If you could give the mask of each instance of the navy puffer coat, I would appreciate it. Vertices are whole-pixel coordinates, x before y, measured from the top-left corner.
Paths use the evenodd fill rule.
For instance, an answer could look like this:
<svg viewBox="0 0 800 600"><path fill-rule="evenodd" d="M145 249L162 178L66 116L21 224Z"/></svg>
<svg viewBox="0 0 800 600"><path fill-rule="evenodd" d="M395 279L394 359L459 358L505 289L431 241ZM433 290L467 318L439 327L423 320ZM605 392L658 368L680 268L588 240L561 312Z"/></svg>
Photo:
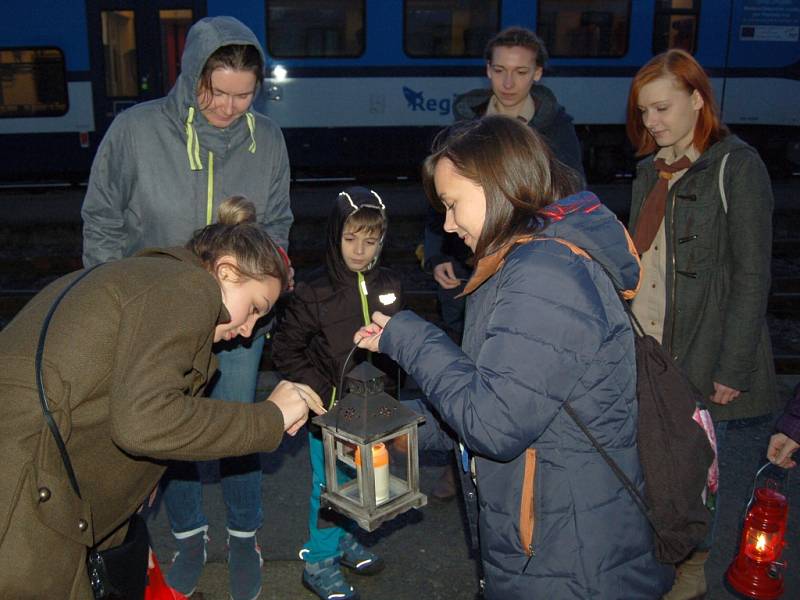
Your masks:
<svg viewBox="0 0 800 600"><path fill-rule="evenodd" d="M475 458L479 502L481 554L486 578L486 598L498 600L530 598L627 600L660 598L671 586L674 570L655 561L650 526L621 483L562 407L569 400L585 424L640 490L644 490L636 443L635 355L631 327L612 284L599 265L564 243L539 239L511 246L503 261L492 255L481 260L467 289L480 285L469 295L463 350L452 343L445 333L406 310L389 320L379 347L411 374ZM550 224L539 237L557 237L586 250L604 264L622 287L636 289L640 269L621 224L591 193L582 192L548 207Z"/></svg>

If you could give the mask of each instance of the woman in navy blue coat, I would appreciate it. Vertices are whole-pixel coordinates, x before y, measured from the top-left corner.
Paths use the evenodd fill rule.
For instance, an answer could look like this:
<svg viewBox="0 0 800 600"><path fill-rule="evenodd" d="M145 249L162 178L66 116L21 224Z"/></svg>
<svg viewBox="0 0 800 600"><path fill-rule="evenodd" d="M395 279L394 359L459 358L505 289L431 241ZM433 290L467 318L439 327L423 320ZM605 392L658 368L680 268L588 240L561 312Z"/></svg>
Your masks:
<svg viewBox="0 0 800 600"><path fill-rule="evenodd" d="M456 346L445 333L407 310L390 318L375 312L372 325L355 334L360 346L388 354L416 379L442 418L457 432L478 486L481 555L486 579L485 598L657 599L670 588L674 570L655 561L650 525L619 480L563 408L567 401L632 481L644 490L636 443L637 428L636 379L633 333L612 281L586 252L606 267L618 286L632 296L638 286L639 266L633 247L621 223L589 192L576 193L578 182L553 156L539 135L513 119L497 116L452 127L439 137L423 168L423 179L431 201L446 208L445 230L456 232L475 253L476 268L465 289L467 308L463 347Z"/></svg>

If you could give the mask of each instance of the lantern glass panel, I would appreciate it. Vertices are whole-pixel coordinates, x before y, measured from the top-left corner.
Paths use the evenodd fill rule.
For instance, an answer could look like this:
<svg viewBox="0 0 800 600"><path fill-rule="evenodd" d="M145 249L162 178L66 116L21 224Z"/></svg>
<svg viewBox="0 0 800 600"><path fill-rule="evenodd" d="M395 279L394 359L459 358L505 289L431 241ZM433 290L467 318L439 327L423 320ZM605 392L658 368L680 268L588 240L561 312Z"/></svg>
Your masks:
<svg viewBox="0 0 800 600"><path fill-rule="evenodd" d="M345 442L341 440L336 440L336 464L337 482L336 486L328 486L332 489L338 489L339 494L351 501L359 505L363 505L363 500L359 487L358 474L358 470L355 463L355 454L357 447L353 444Z"/></svg>
<svg viewBox="0 0 800 600"><path fill-rule="evenodd" d="M768 562L775 561L778 556L778 552L780 548L781 532L776 530L770 532L755 528L749 528L745 535L744 551L747 556L756 561L763 562Z"/></svg>

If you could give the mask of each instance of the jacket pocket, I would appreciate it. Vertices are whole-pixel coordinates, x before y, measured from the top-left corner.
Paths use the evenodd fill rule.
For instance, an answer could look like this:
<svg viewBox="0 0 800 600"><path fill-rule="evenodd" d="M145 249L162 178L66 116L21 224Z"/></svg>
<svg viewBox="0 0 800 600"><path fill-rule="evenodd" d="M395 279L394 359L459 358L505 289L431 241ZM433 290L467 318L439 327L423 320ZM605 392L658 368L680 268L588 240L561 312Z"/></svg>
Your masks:
<svg viewBox="0 0 800 600"><path fill-rule="evenodd" d="M524 470L520 504L519 528L521 544L527 557L532 557L534 553L533 546L533 538L535 526L535 485L536 463L536 449L532 448L528 448L525 452L524 463Z"/></svg>

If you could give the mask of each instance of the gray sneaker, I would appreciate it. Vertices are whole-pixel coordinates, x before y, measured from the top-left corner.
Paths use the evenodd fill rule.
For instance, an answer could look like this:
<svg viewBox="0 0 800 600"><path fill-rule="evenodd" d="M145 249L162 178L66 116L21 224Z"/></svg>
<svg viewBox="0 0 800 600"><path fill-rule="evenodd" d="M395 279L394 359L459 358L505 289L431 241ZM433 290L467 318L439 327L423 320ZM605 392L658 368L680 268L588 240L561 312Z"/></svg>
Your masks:
<svg viewBox="0 0 800 600"><path fill-rule="evenodd" d="M260 547L257 543L255 535L244 537L228 536L228 563L230 592L232 600L255 600L260 595L262 588L262 577L261 568L263 564Z"/></svg>
<svg viewBox="0 0 800 600"><path fill-rule="evenodd" d="M172 532L176 539L178 550L174 555L172 565L165 578L168 585L187 597L191 596L195 590L207 558L206 548L209 539L207 535L208 526L204 526L199 532L187 537L179 537L183 534Z"/></svg>
<svg viewBox="0 0 800 600"><path fill-rule="evenodd" d="M345 580L340 568L338 557L332 557L315 563L306 563L302 578L303 585L323 600L358 600L359 596L352 586Z"/></svg>

